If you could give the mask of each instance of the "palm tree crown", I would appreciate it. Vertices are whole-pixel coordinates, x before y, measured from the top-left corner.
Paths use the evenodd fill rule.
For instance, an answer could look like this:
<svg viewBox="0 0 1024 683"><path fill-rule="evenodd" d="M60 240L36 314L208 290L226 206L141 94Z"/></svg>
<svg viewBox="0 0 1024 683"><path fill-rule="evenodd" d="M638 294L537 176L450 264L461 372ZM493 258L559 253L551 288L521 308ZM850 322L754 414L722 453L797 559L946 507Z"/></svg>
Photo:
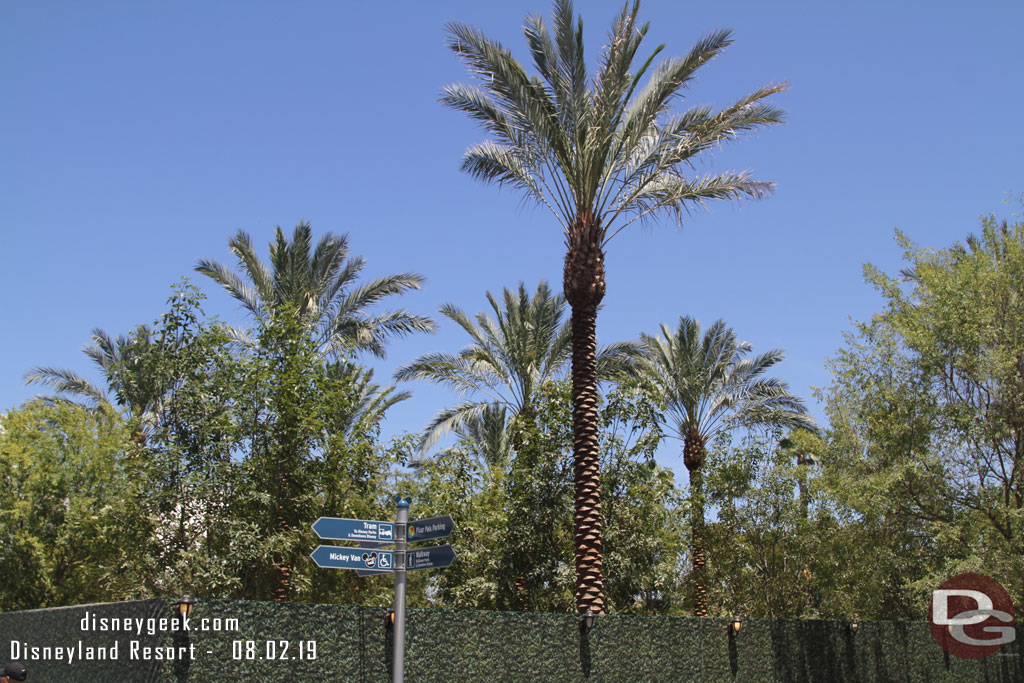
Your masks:
<svg viewBox="0 0 1024 683"><path fill-rule="evenodd" d="M802 400L790 393L787 383L763 375L785 357L783 351L775 349L754 357L747 357L753 347L747 342L738 341L736 333L720 320L711 325L702 336L699 322L684 316L675 332L663 324L660 336L640 335L648 358L643 365L644 381L650 390L667 401L666 415L673 424L679 438L693 441L702 447L716 434L733 426L749 427L763 425L815 429ZM687 454L689 470L700 466L699 454Z"/></svg>
<svg viewBox="0 0 1024 683"><path fill-rule="evenodd" d="M457 354L443 353L425 354L394 372L397 381L420 379L444 385L471 399L439 413L428 427L421 443L425 451L451 429L465 435L482 433L484 416L493 438L494 425L500 416L503 425L506 411L511 417L530 410L538 388L560 375L569 359L571 346L571 327L564 319L565 299L560 295L554 295L546 283L541 281L532 297L521 282L516 292L505 288L500 302L491 292L485 293L493 315L482 312L472 318L459 308L449 304L441 307L441 313L461 327L473 341ZM602 349L598 355L601 376L609 376L620 369L639 351L630 343L617 343Z"/></svg>
<svg viewBox="0 0 1024 683"><path fill-rule="evenodd" d="M241 230L229 242L229 249L237 257L241 275L214 261L200 260L195 269L219 283L258 320L265 320L268 313L289 305L316 328L318 342L322 351L340 352L364 349L379 357L385 356L385 343L389 338L417 331L434 331L434 321L399 310L371 316L365 310L386 297L420 288L423 278L416 273L403 273L375 279L357 286L356 279L366 264L362 257L349 257L348 236L325 234L313 249L310 223L299 222L290 242L279 227L275 229L275 241L270 244L270 265L265 264L257 255L250 236Z"/></svg>
<svg viewBox="0 0 1024 683"><path fill-rule="evenodd" d="M98 327L92 331L92 342L82 350L99 369L107 385L107 389L103 389L71 370L46 366L35 367L25 375L26 383L47 385L55 391L56 395L43 398L52 401L72 401L79 398L87 406L95 409L116 405L124 409L128 418L139 420L137 439L145 442L155 425L168 388L164 378L153 371L152 363L155 344L150 327L141 325L132 334L113 337Z"/></svg>
<svg viewBox="0 0 1024 683"><path fill-rule="evenodd" d="M719 30L698 41L686 57L664 60L652 72L650 67L661 46L633 72L634 60L650 24L637 25L639 2L625 7L613 23L610 42L600 59L600 69L591 86L583 55L582 20L576 22L571 1L555 0L553 37L545 21L535 14L527 17L524 31L539 77L529 75L507 50L470 26L448 23L449 45L484 83L482 87L463 84L448 85L441 102L478 120L493 139L471 146L464 154L462 169L481 179L512 185L550 209L563 226L571 243L584 228L598 231L602 245L628 223L666 209L678 219L695 203L701 205L712 199L735 199L743 196L760 197L771 190L771 184L751 179L745 171L695 177L691 172L694 159L703 152L742 133L782 121L782 111L762 101L785 88L781 85L761 88L719 112L697 106L680 115L670 115L670 107L692 79L697 69L731 44L730 30ZM650 79L639 87L650 70Z"/></svg>

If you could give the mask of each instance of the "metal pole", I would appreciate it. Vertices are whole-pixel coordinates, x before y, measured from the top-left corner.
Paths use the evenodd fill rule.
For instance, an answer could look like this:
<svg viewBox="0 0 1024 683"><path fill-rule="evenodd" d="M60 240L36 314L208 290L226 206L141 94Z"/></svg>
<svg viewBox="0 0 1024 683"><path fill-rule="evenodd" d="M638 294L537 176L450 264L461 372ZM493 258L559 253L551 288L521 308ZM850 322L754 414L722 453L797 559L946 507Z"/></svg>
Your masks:
<svg viewBox="0 0 1024 683"><path fill-rule="evenodd" d="M395 567L395 583L394 614L395 618L393 634L393 683L403 683L404 677L405 612L406 594L406 558L408 511L411 498L403 498L395 496L397 508L395 530L395 551L394 555Z"/></svg>

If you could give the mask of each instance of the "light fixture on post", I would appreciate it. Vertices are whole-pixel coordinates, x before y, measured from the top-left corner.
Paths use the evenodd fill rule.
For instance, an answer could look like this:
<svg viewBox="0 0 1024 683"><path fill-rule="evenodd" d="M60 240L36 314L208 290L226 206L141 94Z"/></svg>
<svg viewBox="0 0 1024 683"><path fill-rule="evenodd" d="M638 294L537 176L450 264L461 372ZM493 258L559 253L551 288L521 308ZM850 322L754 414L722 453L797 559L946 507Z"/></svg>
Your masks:
<svg viewBox="0 0 1024 683"><path fill-rule="evenodd" d="M394 609L389 609L385 616L385 630L389 632L393 630L395 621L395 614Z"/></svg>
<svg viewBox="0 0 1024 683"><path fill-rule="evenodd" d="M196 602L196 599L186 594L182 596L176 604L176 611L177 615L181 620L183 622L190 617L193 607Z"/></svg>
<svg viewBox="0 0 1024 683"><path fill-rule="evenodd" d="M580 615L579 620L580 629L583 634L588 633L593 627L597 615L589 608L586 612Z"/></svg>
<svg viewBox="0 0 1024 683"><path fill-rule="evenodd" d="M850 627L851 632L852 632L855 636L857 632L859 627L859 622L855 620L851 622Z"/></svg>
<svg viewBox="0 0 1024 683"><path fill-rule="evenodd" d="M743 620L738 616L734 616L730 624L730 630L732 634L738 634L742 628Z"/></svg>

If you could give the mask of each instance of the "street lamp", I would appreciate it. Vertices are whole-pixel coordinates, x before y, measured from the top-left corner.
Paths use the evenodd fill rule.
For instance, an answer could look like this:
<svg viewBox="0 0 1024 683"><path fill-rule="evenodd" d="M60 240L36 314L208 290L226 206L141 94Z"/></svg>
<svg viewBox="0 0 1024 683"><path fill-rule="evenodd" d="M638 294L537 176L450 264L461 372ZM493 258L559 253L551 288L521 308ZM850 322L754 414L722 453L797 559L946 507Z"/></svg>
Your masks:
<svg viewBox="0 0 1024 683"><path fill-rule="evenodd" d="M185 619L191 615L196 599L186 594L181 597L175 606L180 618Z"/></svg>
<svg viewBox="0 0 1024 683"><path fill-rule="evenodd" d="M730 627L733 634L738 634L742 628L743 620L738 616L734 616L730 623Z"/></svg>
<svg viewBox="0 0 1024 683"><path fill-rule="evenodd" d="M588 633L593 627L597 615L589 608L584 614L580 615L579 621L581 633Z"/></svg>
<svg viewBox="0 0 1024 683"><path fill-rule="evenodd" d="M191 615L193 607L196 602L196 599L186 594L182 596L176 604L176 612L182 621L186 620Z"/></svg>

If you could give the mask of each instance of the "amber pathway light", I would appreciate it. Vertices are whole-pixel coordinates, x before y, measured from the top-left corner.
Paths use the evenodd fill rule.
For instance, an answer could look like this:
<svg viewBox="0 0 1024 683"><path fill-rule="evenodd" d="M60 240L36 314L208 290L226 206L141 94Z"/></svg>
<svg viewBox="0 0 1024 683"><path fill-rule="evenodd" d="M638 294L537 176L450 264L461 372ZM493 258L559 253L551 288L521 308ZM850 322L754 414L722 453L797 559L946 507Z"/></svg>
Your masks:
<svg viewBox="0 0 1024 683"><path fill-rule="evenodd" d="M191 615L196 599L186 594L182 596L176 604L176 611L181 620L183 621Z"/></svg>

